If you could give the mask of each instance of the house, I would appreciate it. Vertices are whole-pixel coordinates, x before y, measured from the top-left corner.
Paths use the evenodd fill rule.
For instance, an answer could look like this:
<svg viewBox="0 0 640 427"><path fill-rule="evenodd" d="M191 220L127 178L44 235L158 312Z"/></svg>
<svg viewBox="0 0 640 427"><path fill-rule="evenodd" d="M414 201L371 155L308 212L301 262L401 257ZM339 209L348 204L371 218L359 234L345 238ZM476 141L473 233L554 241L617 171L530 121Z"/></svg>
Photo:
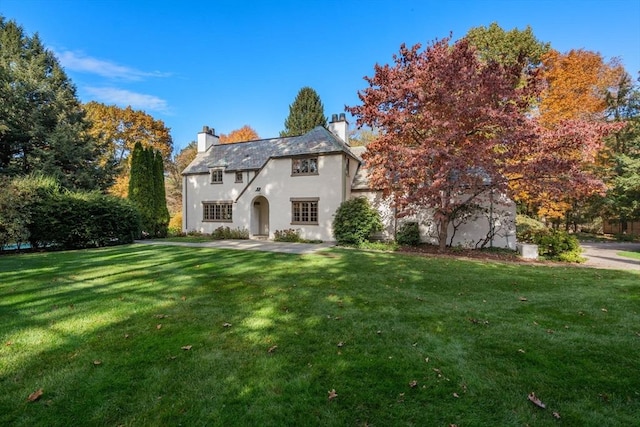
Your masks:
<svg viewBox="0 0 640 427"><path fill-rule="evenodd" d="M213 129L205 126L198 136L196 157L183 172L183 232L194 231L209 233L222 226L248 230L252 238L273 238L276 230L297 229L301 238L328 241L336 240L331 230L335 212L342 202L353 197L366 197L380 211L385 227L379 238L392 239L399 225L389 202L383 198L381 192L371 188L367 181L367 172L361 157L365 147L350 147L348 140L348 124L344 114L334 114L327 128L319 126L300 136L274 138L226 144L221 144ZM454 244L470 246L487 235L487 231L499 221L489 218L477 218L457 229ZM496 233L493 246L515 248L515 225L504 233ZM413 219L420 221L423 240L430 241L429 214L425 213ZM506 216L515 218L515 207L507 206ZM494 217L500 218L497 202Z"/></svg>

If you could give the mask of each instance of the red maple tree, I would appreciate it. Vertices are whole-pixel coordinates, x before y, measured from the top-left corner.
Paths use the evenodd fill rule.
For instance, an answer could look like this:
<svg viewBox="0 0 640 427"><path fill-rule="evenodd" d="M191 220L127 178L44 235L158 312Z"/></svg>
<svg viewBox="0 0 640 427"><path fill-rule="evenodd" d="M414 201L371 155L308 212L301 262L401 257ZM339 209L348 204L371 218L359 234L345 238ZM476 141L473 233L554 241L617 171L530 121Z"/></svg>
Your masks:
<svg viewBox="0 0 640 427"><path fill-rule="evenodd" d="M398 55L393 55L394 65L376 65L374 77L364 77L370 86L358 93L363 104L347 108L357 119L357 126L365 125L381 130L378 138L368 146L364 159L370 171L371 184L391 197L399 216L410 215L424 208L432 210L440 247L446 247L449 226L491 191L510 194L510 182L533 183L527 190L559 192L568 190L567 181L596 188L600 184L580 167L586 156L594 154L601 142L606 126L576 126L572 123L550 129L539 126L531 108L531 101L540 91L539 76L532 70L527 85L518 84L514 77L521 74L499 63L480 61L473 46L464 38L450 44L450 37L434 42L422 50L420 44L409 48L403 44Z"/></svg>

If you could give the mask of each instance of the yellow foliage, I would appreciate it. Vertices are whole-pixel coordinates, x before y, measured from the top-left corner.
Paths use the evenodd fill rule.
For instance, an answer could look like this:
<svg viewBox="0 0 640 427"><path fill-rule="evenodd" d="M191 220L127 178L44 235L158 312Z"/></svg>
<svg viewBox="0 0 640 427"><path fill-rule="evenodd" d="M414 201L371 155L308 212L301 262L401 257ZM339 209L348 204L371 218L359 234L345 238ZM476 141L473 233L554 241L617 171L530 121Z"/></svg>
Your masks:
<svg viewBox="0 0 640 427"><path fill-rule="evenodd" d="M172 217L171 218L169 222L168 227L170 230L181 230L182 228L182 212L178 212Z"/></svg>
<svg viewBox="0 0 640 427"><path fill-rule="evenodd" d="M129 177L129 173L120 175L115 178L115 182L107 191L109 194L123 198L128 198Z"/></svg>

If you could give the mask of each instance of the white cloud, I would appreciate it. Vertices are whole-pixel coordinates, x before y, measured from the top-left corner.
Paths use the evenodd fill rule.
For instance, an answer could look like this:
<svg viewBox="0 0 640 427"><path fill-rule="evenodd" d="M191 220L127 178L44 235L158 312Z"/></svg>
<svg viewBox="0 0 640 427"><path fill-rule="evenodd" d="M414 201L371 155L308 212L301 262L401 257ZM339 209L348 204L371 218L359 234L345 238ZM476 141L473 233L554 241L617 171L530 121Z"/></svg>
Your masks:
<svg viewBox="0 0 640 427"><path fill-rule="evenodd" d="M57 57L65 69L80 72L95 74L106 78L130 80L135 81L150 77L168 77L171 73L153 72L146 72L111 62L91 57L78 52L68 51L56 52Z"/></svg>
<svg viewBox="0 0 640 427"><path fill-rule="evenodd" d="M122 107L130 106L135 109L148 111L152 111L164 113L168 113L168 106L166 101L155 96L137 93L122 89L110 87L86 87L85 90L92 95L98 98L99 101L106 104L115 104Z"/></svg>

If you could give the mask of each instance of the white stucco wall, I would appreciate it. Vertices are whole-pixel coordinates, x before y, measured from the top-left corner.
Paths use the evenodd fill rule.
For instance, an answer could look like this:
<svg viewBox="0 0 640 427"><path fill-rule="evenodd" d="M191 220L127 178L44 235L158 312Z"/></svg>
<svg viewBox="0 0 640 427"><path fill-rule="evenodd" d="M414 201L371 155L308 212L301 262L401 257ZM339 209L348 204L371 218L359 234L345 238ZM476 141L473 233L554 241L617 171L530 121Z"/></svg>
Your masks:
<svg viewBox="0 0 640 427"><path fill-rule="evenodd" d="M346 159L343 153L318 156L318 175L291 176L292 158L270 159L260 171L253 181L249 180L246 173L242 184L235 183L235 173L224 173L222 184L211 184L209 175L188 175L184 177L185 198L183 196L183 231L188 232L193 230L208 234L220 226L248 229L252 235L263 233L258 228L257 213L256 209L265 209L265 198L268 205L268 236L273 239L275 230L297 229L302 238L329 241L334 240L331 227L335 212L342 201L349 197L352 178L357 168L357 161L350 159L349 176L345 172ZM318 198L318 224L292 224L291 198ZM232 222L203 222L202 203L208 201L223 201L234 200ZM255 206L254 202L260 202L260 207Z"/></svg>
<svg viewBox="0 0 640 427"><path fill-rule="evenodd" d="M502 195L493 195L488 194L477 200L485 211L477 214L458 227L454 236L453 234L454 228L450 225L448 231L448 240L453 236L452 246L461 246L467 248L473 248L488 236L492 221L495 230L494 235L484 247L491 247L516 249L515 221L516 213L515 203ZM431 211L426 211L414 216L397 219L390 200L383 198L381 192L369 191L353 191L351 197L365 197L380 213L384 228L378 237L382 239L394 240L397 231L404 222L414 221L418 222L422 241L428 243L437 244L437 232L432 220L433 216Z"/></svg>

